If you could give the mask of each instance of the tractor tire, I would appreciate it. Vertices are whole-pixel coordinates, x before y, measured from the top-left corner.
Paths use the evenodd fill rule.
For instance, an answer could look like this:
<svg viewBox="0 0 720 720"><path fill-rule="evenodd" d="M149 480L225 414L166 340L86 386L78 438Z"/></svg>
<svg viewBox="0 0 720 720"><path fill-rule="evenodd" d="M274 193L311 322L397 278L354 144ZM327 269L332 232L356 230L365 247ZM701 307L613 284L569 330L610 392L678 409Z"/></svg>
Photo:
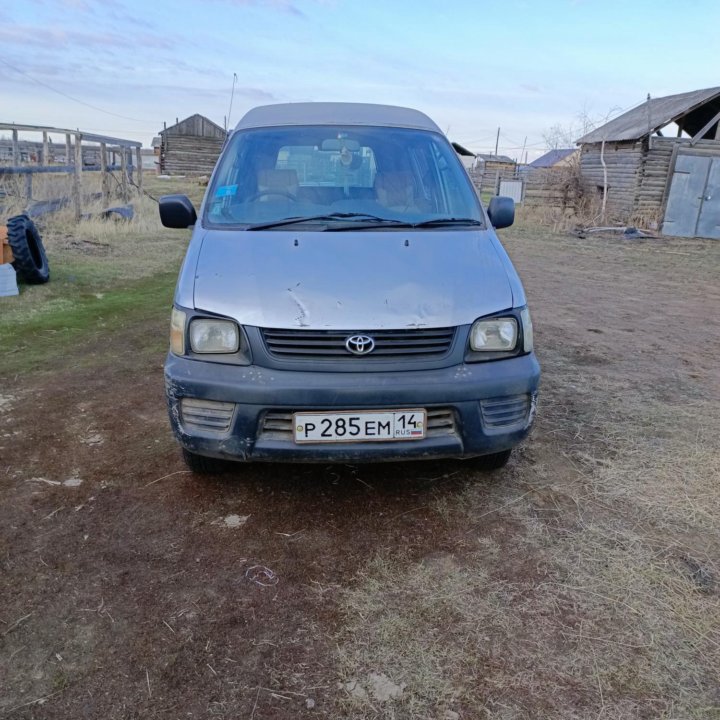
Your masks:
<svg viewBox="0 0 720 720"><path fill-rule="evenodd" d="M29 284L42 284L49 281L49 268L48 261L40 235L34 223L27 215L22 214L7 219L7 241L14 255L13 265L20 278Z"/></svg>

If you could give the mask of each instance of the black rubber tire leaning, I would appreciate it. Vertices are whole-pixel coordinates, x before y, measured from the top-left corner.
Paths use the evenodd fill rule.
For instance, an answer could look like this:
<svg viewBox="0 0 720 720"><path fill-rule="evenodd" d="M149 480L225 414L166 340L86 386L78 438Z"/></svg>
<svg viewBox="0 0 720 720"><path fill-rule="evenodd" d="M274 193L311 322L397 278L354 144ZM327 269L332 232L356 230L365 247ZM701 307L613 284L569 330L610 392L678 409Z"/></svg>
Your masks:
<svg viewBox="0 0 720 720"><path fill-rule="evenodd" d="M227 465L225 461L219 459L199 455L182 448L183 458L188 468L194 473L208 475L217 474L222 472L227 469Z"/></svg>
<svg viewBox="0 0 720 720"><path fill-rule="evenodd" d="M7 241L14 255L13 266L21 279L30 284L42 284L49 281L49 264L40 235L33 221L25 213L7 219Z"/></svg>
<svg viewBox="0 0 720 720"><path fill-rule="evenodd" d="M499 469L505 466L509 460L512 450L507 450L492 454L481 456L473 459L473 463L476 469L487 471Z"/></svg>

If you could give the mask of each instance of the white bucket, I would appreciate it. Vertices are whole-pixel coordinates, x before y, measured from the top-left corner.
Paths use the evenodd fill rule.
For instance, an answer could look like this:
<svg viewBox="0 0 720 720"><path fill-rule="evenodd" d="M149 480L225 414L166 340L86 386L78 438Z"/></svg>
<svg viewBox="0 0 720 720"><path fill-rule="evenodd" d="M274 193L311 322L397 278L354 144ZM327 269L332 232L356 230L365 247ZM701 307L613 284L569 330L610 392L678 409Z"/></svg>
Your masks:
<svg viewBox="0 0 720 720"><path fill-rule="evenodd" d="M13 296L18 295L19 291L17 283L16 272L10 263L0 264L0 297Z"/></svg>

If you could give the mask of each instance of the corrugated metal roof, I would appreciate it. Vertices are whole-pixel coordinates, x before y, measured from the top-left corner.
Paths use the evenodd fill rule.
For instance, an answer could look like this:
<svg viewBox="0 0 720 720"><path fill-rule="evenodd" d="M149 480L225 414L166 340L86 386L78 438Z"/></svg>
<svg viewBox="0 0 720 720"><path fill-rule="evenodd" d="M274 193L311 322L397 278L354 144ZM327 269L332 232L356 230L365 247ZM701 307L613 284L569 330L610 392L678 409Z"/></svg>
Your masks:
<svg viewBox="0 0 720 720"><path fill-rule="evenodd" d="M260 127L272 127L290 125L362 125L415 128L441 133L440 128L425 114L409 108L375 104L353 103L314 102L312 103L285 103L257 107L249 111L236 126L237 130Z"/></svg>
<svg viewBox="0 0 720 720"><path fill-rule="evenodd" d="M577 148L569 148L565 149L554 149L549 151L529 164L529 167L536 168L549 168L576 152L577 152Z"/></svg>
<svg viewBox="0 0 720 720"><path fill-rule="evenodd" d="M704 125L720 110L720 86L659 98L653 98L630 110L577 140L576 144L596 143L606 141L638 140L658 130L673 121L683 118L682 127L688 134L693 135L701 130Z"/></svg>

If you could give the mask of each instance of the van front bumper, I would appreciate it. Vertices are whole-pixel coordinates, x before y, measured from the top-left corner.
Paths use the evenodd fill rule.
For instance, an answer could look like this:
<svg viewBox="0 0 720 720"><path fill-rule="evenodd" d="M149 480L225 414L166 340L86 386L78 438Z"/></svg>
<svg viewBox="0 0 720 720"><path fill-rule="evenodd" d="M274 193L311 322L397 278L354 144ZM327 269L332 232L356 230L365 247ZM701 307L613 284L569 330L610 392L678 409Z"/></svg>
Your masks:
<svg viewBox="0 0 720 720"><path fill-rule="evenodd" d="M521 357L481 363L466 363L446 368L419 371L338 373L277 370L258 366L235 366L168 355L165 366L165 380L170 419L175 436L184 448L199 455L238 461L315 462L352 462L474 457L514 448L528 433L534 418L540 367L533 353ZM378 410L426 407L428 411L428 431L424 439L381 442L297 444L293 441L291 415L297 411Z"/></svg>

